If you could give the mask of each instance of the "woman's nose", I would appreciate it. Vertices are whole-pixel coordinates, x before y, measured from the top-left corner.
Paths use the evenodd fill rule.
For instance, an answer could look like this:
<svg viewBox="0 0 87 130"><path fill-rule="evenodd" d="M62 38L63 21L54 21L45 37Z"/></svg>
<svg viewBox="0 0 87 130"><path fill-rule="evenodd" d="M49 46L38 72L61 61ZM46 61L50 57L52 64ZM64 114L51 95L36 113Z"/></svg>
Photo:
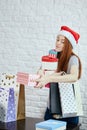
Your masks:
<svg viewBox="0 0 87 130"><path fill-rule="evenodd" d="M57 40L56 45L59 45L60 43L60 41L58 41Z"/></svg>

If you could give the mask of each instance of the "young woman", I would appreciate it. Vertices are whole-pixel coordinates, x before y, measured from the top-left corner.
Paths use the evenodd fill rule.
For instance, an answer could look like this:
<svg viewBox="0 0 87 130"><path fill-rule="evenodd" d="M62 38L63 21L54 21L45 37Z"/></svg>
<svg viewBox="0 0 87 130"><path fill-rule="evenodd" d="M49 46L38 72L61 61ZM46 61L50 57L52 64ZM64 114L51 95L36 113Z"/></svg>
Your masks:
<svg viewBox="0 0 87 130"><path fill-rule="evenodd" d="M78 42L78 40L80 36L79 34L68 27L66 26L62 26L60 31L59 32L56 40L56 44L55 48L58 53L57 58L58 56L58 64L56 72L50 75L43 75L40 79L36 80L38 83L36 87L41 87L39 88L43 87L48 83L53 83L64 82L68 83L69 82L75 82L80 79L81 75L82 66L81 63L80 58L73 52L73 48L75 47ZM49 109L48 107L45 114L45 120L51 118L57 118L57 115L54 115L50 114ZM64 118L63 120L69 121L77 124L78 122L78 117L73 117L71 118ZM64 71L67 74L63 75Z"/></svg>

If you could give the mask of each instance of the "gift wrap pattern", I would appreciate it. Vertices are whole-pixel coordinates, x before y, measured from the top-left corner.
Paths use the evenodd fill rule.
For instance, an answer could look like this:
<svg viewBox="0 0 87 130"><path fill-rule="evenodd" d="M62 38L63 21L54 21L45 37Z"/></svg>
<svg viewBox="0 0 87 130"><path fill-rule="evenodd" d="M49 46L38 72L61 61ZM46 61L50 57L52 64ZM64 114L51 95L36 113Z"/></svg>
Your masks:
<svg viewBox="0 0 87 130"><path fill-rule="evenodd" d="M54 58L58 57L57 56L57 51L55 49L51 49L50 51L49 49L49 57Z"/></svg>
<svg viewBox="0 0 87 130"><path fill-rule="evenodd" d="M71 83L59 83L60 98L61 102L62 114L63 117L71 117L76 116L77 112L77 107L74 93L73 87Z"/></svg>
<svg viewBox="0 0 87 130"><path fill-rule="evenodd" d="M28 73L18 72L17 75L17 82L21 84L28 85L28 81L29 75Z"/></svg>
<svg viewBox="0 0 87 130"><path fill-rule="evenodd" d="M15 121L16 117L15 112L15 104L14 93L14 89L12 88L6 88L0 87L0 121L5 122Z"/></svg>
<svg viewBox="0 0 87 130"><path fill-rule="evenodd" d="M20 88L20 84L18 83L17 82L17 75L15 74L6 73L2 73L0 77L0 86L5 88L9 88L13 87L14 88L15 102L15 110L16 116L17 118L17 113L18 101Z"/></svg>

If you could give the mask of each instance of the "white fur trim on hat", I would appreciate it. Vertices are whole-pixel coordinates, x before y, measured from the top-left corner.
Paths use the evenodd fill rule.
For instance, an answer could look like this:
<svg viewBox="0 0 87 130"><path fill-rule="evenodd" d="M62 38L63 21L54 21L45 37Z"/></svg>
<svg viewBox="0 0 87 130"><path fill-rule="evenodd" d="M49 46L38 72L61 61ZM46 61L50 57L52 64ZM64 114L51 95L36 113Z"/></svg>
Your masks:
<svg viewBox="0 0 87 130"><path fill-rule="evenodd" d="M63 30L62 30L58 32L58 35L62 35L66 37L70 42L72 44L73 48L76 46L76 41L74 37L70 32Z"/></svg>

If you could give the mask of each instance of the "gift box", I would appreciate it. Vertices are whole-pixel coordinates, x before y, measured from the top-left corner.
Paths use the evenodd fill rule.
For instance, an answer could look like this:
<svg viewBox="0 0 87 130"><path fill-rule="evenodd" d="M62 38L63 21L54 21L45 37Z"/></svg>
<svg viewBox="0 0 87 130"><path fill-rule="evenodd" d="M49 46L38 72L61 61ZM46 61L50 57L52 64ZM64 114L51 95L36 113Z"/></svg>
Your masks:
<svg viewBox="0 0 87 130"><path fill-rule="evenodd" d="M30 86L36 86L37 83L33 80L39 79L38 78L40 77L40 75L36 74L30 74L22 72L18 72L17 75L17 83Z"/></svg>
<svg viewBox="0 0 87 130"><path fill-rule="evenodd" d="M49 49L49 57L53 58L57 58L57 51L55 49L51 49L50 51Z"/></svg>
<svg viewBox="0 0 87 130"><path fill-rule="evenodd" d="M57 66L57 60L58 62L57 55L57 51L55 49L51 49L50 51L49 49L49 54L47 56L43 56L42 59L42 64L43 66L42 67L47 68L45 69L49 71L49 70L53 71L51 70L56 70Z"/></svg>
<svg viewBox="0 0 87 130"><path fill-rule="evenodd" d="M34 81L40 77L40 75L36 74L30 74L22 72L18 72L17 75L17 81L18 83L30 86L34 86L33 87L37 85L37 82Z"/></svg>
<svg viewBox="0 0 87 130"><path fill-rule="evenodd" d="M53 120L54 119L49 119L49 120L41 122L36 124L36 130L66 130L66 127L67 123L63 121Z"/></svg>
<svg viewBox="0 0 87 130"><path fill-rule="evenodd" d="M24 84L24 85L28 85L29 74L28 73L18 72L17 75L17 83Z"/></svg>
<svg viewBox="0 0 87 130"><path fill-rule="evenodd" d="M39 76L41 75L35 74L29 74L28 85L29 86L36 86L37 84L38 83L33 80L35 80L41 77Z"/></svg>
<svg viewBox="0 0 87 130"><path fill-rule="evenodd" d="M42 56L41 62L42 60L42 69L45 70L56 70L58 62L58 59L57 58L53 58L47 55L48 56Z"/></svg>

